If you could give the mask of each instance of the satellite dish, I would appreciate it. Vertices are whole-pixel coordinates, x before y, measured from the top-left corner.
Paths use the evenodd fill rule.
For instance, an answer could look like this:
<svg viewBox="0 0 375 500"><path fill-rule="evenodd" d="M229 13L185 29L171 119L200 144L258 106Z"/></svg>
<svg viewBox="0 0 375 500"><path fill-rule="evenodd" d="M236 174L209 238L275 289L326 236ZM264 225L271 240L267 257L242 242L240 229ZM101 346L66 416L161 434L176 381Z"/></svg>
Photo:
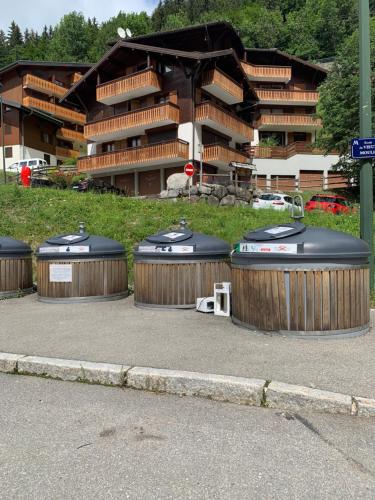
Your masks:
<svg viewBox="0 0 375 500"><path fill-rule="evenodd" d="M120 26L117 30L117 32L120 38L125 39L127 35L126 31L121 27Z"/></svg>
<svg viewBox="0 0 375 500"><path fill-rule="evenodd" d="M132 33L130 29L126 28L126 35L129 39L130 38L132 37Z"/></svg>

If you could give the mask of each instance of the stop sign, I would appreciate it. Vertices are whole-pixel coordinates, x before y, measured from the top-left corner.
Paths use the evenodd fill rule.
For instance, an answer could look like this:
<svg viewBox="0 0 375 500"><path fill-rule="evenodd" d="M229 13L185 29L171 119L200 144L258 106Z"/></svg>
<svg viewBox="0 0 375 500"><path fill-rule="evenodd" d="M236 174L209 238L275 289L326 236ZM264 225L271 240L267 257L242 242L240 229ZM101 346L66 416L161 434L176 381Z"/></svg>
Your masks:
<svg viewBox="0 0 375 500"><path fill-rule="evenodd" d="M189 177L193 176L195 171L194 165L190 163L187 163L184 168L184 170L185 174Z"/></svg>

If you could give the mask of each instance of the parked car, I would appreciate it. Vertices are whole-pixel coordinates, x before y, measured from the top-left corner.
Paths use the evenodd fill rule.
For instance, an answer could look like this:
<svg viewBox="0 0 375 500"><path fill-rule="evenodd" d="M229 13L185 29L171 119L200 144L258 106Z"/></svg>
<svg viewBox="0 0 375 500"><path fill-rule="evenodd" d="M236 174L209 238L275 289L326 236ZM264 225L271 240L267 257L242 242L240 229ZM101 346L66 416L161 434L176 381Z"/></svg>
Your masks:
<svg viewBox="0 0 375 500"><path fill-rule="evenodd" d="M291 196L281 193L264 193L253 199L253 208L258 209L290 210L291 212L293 204L293 200ZM298 202L295 204L298 205Z"/></svg>
<svg viewBox="0 0 375 500"><path fill-rule="evenodd" d="M307 201L305 205L305 211L321 210L338 215L350 213L354 211L354 210L347 198L342 196L330 195L325 195L317 194L312 196L311 200Z"/></svg>
<svg viewBox="0 0 375 500"><path fill-rule="evenodd" d="M28 167L32 170L36 167L40 167L47 166L47 162L45 160L38 158L32 158L30 159L23 159L10 165L8 168L9 171L16 173L20 173L22 169L22 167Z"/></svg>

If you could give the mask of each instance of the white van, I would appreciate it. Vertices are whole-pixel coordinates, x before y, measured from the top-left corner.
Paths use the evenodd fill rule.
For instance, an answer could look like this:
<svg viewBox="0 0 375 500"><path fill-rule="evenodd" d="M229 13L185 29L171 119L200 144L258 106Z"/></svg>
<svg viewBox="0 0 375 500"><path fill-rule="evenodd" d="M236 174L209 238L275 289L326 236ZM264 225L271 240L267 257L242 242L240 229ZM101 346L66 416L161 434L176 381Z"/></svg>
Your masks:
<svg viewBox="0 0 375 500"><path fill-rule="evenodd" d="M31 159L27 159L21 160L18 162L11 164L8 168L9 171L16 173L20 173L21 171L22 167L27 166L32 170L37 167L41 167L48 166L47 162L45 160L38 158L33 158Z"/></svg>

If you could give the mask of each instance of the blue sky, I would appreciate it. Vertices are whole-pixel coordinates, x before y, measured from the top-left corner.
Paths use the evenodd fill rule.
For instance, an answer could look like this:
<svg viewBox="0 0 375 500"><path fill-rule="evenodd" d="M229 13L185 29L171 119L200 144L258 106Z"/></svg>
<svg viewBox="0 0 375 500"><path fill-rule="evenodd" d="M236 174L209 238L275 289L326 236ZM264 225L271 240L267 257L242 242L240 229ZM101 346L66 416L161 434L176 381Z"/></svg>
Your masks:
<svg viewBox="0 0 375 500"><path fill-rule="evenodd" d="M9 0L11 1L1 0L0 28L6 32L12 20L15 20L20 26L23 31L26 27L32 29L40 31L44 24L51 25L55 25L63 15L73 10L82 12L87 17L96 17L99 21L103 21L115 15L121 10L125 12L138 12L144 10L150 13L159 1L155 0Z"/></svg>

